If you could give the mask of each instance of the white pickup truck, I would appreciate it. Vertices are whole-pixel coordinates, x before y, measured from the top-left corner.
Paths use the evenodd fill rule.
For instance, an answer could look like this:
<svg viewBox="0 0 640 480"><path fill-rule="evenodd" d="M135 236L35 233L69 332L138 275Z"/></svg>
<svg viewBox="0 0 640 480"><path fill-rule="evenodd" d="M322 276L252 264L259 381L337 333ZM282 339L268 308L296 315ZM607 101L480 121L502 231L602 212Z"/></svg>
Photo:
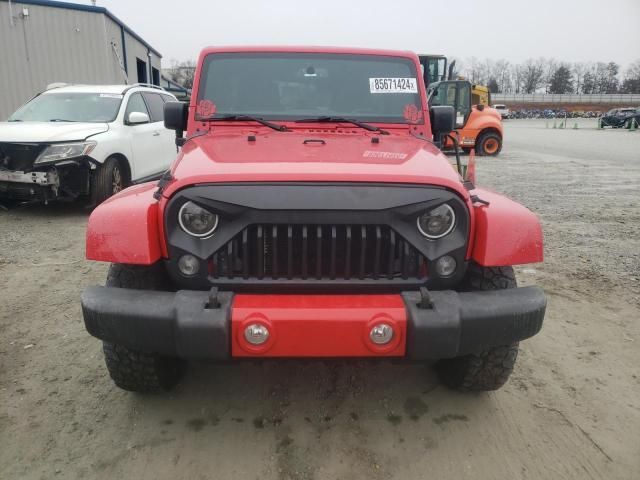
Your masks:
<svg viewBox="0 0 640 480"><path fill-rule="evenodd" d="M509 109L506 105L502 104L494 104L493 107L495 109L500 113L502 119L509 118L510 113Z"/></svg>

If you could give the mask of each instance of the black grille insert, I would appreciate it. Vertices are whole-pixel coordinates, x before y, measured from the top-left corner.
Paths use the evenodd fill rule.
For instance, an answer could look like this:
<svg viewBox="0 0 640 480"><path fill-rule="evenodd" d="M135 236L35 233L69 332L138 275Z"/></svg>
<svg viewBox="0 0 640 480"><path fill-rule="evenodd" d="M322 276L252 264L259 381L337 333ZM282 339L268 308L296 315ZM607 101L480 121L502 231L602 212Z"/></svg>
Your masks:
<svg viewBox="0 0 640 480"><path fill-rule="evenodd" d="M6 143L0 142L0 169L4 169L22 171L28 171L32 169L34 162L46 146L41 144L21 143Z"/></svg>
<svg viewBox="0 0 640 480"><path fill-rule="evenodd" d="M299 280L387 280L427 279L425 258L411 245L387 225L315 225L281 224L275 225L259 224L246 227L212 255L209 263L212 279Z"/></svg>

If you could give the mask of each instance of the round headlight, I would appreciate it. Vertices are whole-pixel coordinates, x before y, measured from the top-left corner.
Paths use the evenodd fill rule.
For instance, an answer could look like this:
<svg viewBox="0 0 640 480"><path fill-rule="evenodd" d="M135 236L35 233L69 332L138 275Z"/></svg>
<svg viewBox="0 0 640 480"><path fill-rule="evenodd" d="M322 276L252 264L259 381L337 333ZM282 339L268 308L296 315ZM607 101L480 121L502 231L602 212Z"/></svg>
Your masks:
<svg viewBox="0 0 640 480"><path fill-rule="evenodd" d="M437 239L443 237L451 232L455 225L455 213L451 206L447 204L443 204L421 215L417 219L417 227L421 234L430 239Z"/></svg>
<svg viewBox="0 0 640 480"><path fill-rule="evenodd" d="M180 209L178 215L178 220L181 227L186 233L196 237L205 237L210 236L214 232L218 225L218 215L210 212L207 210L188 200Z"/></svg>
<svg viewBox="0 0 640 480"><path fill-rule="evenodd" d="M178 263L178 267L181 273L186 276L192 276L198 273L200 267L200 263L198 259L194 256L190 254L186 254L179 258Z"/></svg>
<svg viewBox="0 0 640 480"><path fill-rule="evenodd" d="M457 267L457 262L452 256L446 255L437 260L435 265L435 269L438 275L442 277L448 277L454 274Z"/></svg>

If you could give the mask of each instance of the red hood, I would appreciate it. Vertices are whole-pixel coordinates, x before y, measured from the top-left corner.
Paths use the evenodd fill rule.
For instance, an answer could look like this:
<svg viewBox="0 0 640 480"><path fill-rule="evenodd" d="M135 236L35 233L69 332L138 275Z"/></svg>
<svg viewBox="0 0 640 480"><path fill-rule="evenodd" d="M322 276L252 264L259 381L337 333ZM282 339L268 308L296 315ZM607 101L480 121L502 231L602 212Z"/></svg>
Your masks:
<svg viewBox="0 0 640 480"><path fill-rule="evenodd" d="M381 136L377 134L365 134L361 130L341 129L339 133L331 129L313 129L288 132L276 132L247 128L231 127L191 139L185 144L181 153L171 169L175 180L165 187L164 195L168 197L179 188L193 183L222 182L368 182L422 184L440 185L457 191L466 197L467 193L447 158L432 144L404 133ZM379 138L379 143L372 143L372 138ZM255 136L255 140L249 141L249 135Z"/></svg>

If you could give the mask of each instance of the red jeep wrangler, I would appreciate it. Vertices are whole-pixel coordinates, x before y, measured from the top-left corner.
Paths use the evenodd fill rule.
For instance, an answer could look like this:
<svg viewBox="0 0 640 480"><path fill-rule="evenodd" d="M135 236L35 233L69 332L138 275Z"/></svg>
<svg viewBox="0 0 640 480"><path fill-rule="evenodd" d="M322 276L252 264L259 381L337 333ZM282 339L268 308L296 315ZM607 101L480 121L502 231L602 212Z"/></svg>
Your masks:
<svg viewBox="0 0 640 480"><path fill-rule="evenodd" d="M328 48L239 48L207 48L200 54L190 105L174 102L165 104L165 126L175 130L180 154L160 182L134 186L109 199L93 211L87 229L87 258L111 263L106 286L88 287L81 297L87 331L103 341L108 372L120 388L136 391L168 389L178 382L184 358L230 360L248 357L401 357L416 361L437 360L436 367L444 383L460 390L495 390L504 384L513 369L520 341L536 334L541 328L547 301L538 287L517 288L512 265L543 261L542 233L538 220L529 210L498 194L479 189L455 171L438 147L454 126L454 111L449 105L429 109L417 55L408 52Z"/></svg>

